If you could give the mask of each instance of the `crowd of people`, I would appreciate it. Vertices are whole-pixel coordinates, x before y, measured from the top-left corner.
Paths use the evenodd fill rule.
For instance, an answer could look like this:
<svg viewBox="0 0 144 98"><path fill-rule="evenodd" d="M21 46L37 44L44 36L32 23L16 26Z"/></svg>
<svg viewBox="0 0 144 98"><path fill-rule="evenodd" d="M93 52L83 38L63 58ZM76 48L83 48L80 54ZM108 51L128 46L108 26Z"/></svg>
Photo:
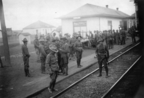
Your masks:
<svg viewBox="0 0 144 98"><path fill-rule="evenodd" d="M92 34L88 37L91 41L91 44L95 46L97 46L97 42L99 39L99 38L103 37L101 38L105 39L106 42L109 49L112 49L113 47L113 45L124 45L126 40L126 37L127 35L125 30L121 29L122 30L105 30L102 32L98 31L94 31L94 32L93 34L90 30L90 34Z"/></svg>
<svg viewBox="0 0 144 98"><path fill-rule="evenodd" d="M49 73L50 75L51 80L50 85L48 89L50 92L55 91L54 87L58 73L59 74L66 76L68 75L68 69L69 57L75 56L74 55L74 51L77 59L76 62L77 62L77 66L78 68L82 67L81 63L82 53L83 51L82 42L80 41L81 37L79 36L75 38L75 42L72 41L74 40L70 40L64 37L64 38L59 39L55 38L53 39L49 38L49 37L45 39L44 36L41 36L39 40L37 36L36 35L34 42L34 46L37 56L37 62L40 62L41 64L41 72L42 74L46 74ZM24 39L23 40L24 44L22 45L22 49L24 65L25 76L26 76L30 77L29 68L29 61L30 53L29 55L27 44L28 40L26 38Z"/></svg>
<svg viewBox="0 0 144 98"><path fill-rule="evenodd" d="M81 42L81 38L83 38L79 35L80 36L75 36L71 38L64 37L58 38L54 38L47 36L48 37L41 36L39 39L36 35L34 42L34 46L37 56L37 62L40 62L41 64L41 73L44 74L50 74L50 78L51 80L50 84L48 88L49 92L57 91L54 89L56 81L58 74L66 76L68 75L68 66L69 60L73 58L74 57L76 57L76 61L77 65L78 68L82 67L81 62L83 50L83 43ZM107 64L109 56L109 49L112 49L114 44L119 45L123 45L127 42L125 42L126 38L126 32L122 29L120 30L107 30L109 31L106 30L102 32L96 31L94 31L94 33L89 32L89 37L87 34L88 39L90 39L90 43L95 45L96 47L96 53L95 51L98 61L100 70L99 75L100 76L102 76L102 64L104 64L105 69L106 73L106 77L108 77L108 69ZM25 76L26 76L30 77L29 68L29 59L30 55L28 51L27 44L27 40L26 38L23 40L24 44L22 45L22 49L24 65Z"/></svg>

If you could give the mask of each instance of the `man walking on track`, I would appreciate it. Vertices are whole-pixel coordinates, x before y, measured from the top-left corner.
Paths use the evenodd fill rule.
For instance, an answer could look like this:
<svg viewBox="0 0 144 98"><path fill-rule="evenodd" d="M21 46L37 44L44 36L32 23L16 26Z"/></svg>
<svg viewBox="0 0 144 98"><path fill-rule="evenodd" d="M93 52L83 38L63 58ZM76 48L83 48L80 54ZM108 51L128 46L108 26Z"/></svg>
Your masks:
<svg viewBox="0 0 144 98"><path fill-rule="evenodd" d="M58 90L54 89L56 82L56 81L58 74L59 69L57 56L56 53L58 52L57 48L54 44L50 44L52 45L49 45L49 49L52 51L47 55L46 60L46 67L50 75L51 82L50 83L48 89L51 94L53 91L57 91Z"/></svg>
<svg viewBox="0 0 144 98"><path fill-rule="evenodd" d="M27 42L28 42L26 38L24 38L23 41L24 44L22 46L22 52L23 56L24 68L25 76L26 76L30 77L29 68L29 59L30 55L27 47Z"/></svg>
<svg viewBox="0 0 144 98"><path fill-rule="evenodd" d="M75 48L77 61L77 66L78 68L82 67L81 63L80 65L82 57L83 49L82 43L80 39L82 37L78 36L77 39L77 40L74 46Z"/></svg>
<svg viewBox="0 0 144 98"><path fill-rule="evenodd" d="M108 77L108 69L107 64L109 56L109 53L108 48L106 44L105 42L104 44L104 39L101 38L99 41L99 43L96 48L96 52L99 66L99 76L98 77L102 76L102 64L104 64L104 66L106 73L106 77Z"/></svg>

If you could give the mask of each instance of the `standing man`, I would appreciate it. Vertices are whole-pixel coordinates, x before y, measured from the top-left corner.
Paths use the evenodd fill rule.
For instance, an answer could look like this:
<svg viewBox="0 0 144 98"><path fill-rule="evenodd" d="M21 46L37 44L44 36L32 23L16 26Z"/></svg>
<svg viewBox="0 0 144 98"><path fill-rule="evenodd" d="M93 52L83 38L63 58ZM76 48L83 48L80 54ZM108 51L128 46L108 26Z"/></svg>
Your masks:
<svg viewBox="0 0 144 98"><path fill-rule="evenodd" d="M126 34L124 29L121 30L122 38L122 45L125 45L126 41L125 43L126 38Z"/></svg>
<svg viewBox="0 0 144 98"><path fill-rule="evenodd" d="M46 60L46 67L49 72L51 81L48 88L49 92L52 93L53 91L57 91L58 90L54 89L56 83L56 79L57 79L59 69L57 56L56 53L58 52L57 48L54 44L50 44L52 45L49 45L49 49L52 51L47 55Z"/></svg>
<svg viewBox="0 0 144 98"><path fill-rule="evenodd" d="M68 41L65 37L64 42L64 43L59 50L59 51L61 55L61 61L60 65L62 68L62 72L64 75L68 75L68 61L69 57L68 59L69 55L69 49L70 51Z"/></svg>
<svg viewBox="0 0 144 98"><path fill-rule="evenodd" d="M37 56L37 62L40 62L40 54L39 47L39 43L38 36L36 34L34 42L34 46Z"/></svg>
<svg viewBox="0 0 144 98"><path fill-rule="evenodd" d="M38 41L40 41L40 47L39 45L40 54L41 68L41 73L44 74L45 74L45 67L46 53L45 48L44 44L45 46L45 42L44 38L42 38Z"/></svg>
<svg viewBox="0 0 144 98"><path fill-rule="evenodd" d="M0 62L1 68L4 68L3 63L0 55Z"/></svg>
<svg viewBox="0 0 144 98"><path fill-rule="evenodd" d="M104 64L104 66L106 73L106 77L108 77L108 69L107 64L109 56L109 53L108 48L106 44L105 42L104 44L104 40L102 38L99 40L99 44L97 45L96 52L99 66L99 76L97 77L101 77L102 75L102 64Z"/></svg>
<svg viewBox="0 0 144 98"><path fill-rule="evenodd" d="M116 30L116 36L115 34L116 38L116 45L119 45L119 37L118 30Z"/></svg>
<svg viewBox="0 0 144 98"><path fill-rule="evenodd" d="M28 42L26 38L24 38L23 41L24 45L23 43L21 50L22 48L23 59L24 65L24 69L25 75L26 77L30 77L29 68L29 59L30 55L28 50L27 43Z"/></svg>
<svg viewBox="0 0 144 98"><path fill-rule="evenodd" d="M77 62L77 66L78 68L82 67L81 62L82 55L83 49L82 42L81 41L81 37L79 35L77 38L77 42L76 40L74 47L75 47Z"/></svg>

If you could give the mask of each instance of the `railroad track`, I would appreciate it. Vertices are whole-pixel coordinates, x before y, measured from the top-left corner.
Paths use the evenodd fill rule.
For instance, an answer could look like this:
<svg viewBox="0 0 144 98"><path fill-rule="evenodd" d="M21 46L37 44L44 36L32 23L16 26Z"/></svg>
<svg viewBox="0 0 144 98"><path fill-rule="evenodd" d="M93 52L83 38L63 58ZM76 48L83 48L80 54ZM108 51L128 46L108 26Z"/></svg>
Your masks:
<svg viewBox="0 0 144 98"><path fill-rule="evenodd" d="M83 77L70 85L66 88L61 91L55 95L49 98L56 98L63 94L70 89L85 79L95 73L99 71L99 68L96 69L91 72L87 74ZM137 44L123 52L112 59L108 62L108 65L120 57L134 48L139 45L139 43Z"/></svg>
<svg viewBox="0 0 144 98"><path fill-rule="evenodd" d="M142 68L141 64L143 63L136 64L140 61L141 57L141 55L131 66L116 82L114 84L101 98L131 98L133 97L136 90L138 89L135 89L139 86L141 77L139 76L142 75Z"/></svg>
<svg viewBox="0 0 144 98"><path fill-rule="evenodd" d="M52 98L56 98L64 93L79 83L83 80L90 76L91 75L99 70L99 68L97 68L91 72L87 74L86 75L75 82L71 84L64 89L54 95L55 96L49 97ZM108 62L109 64L115 60L120 57L124 54L131 50L139 45L139 43L137 43L137 44L133 46L125 51L121 53L117 56L113 58ZM26 98L31 98L32 97L33 98L33 96L29 96ZM40 93L38 93L36 94L33 95L35 96L36 95ZM41 92L42 92L42 91L41 90ZM36 97L34 97L34 98L35 98Z"/></svg>

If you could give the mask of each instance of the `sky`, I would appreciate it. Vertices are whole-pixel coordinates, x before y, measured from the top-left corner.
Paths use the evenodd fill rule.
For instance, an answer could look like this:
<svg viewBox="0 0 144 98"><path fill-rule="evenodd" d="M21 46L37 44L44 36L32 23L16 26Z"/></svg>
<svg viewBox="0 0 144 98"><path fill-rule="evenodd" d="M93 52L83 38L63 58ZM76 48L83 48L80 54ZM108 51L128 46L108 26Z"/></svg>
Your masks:
<svg viewBox="0 0 144 98"><path fill-rule="evenodd" d="M56 26L60 26L61 24L61 20L57 18L66 14L88 3L91 4L92 4L105 7L107 5L109 5L109 9L110 8L114 9L119 8L119 10L129 15L132 15L135 11L135 7L133 2L130 2L130 0L3 0L4 11L6 26L7 28L11 28L14 30L21 30L25 27L39 20L52 25Z"/></svg>

